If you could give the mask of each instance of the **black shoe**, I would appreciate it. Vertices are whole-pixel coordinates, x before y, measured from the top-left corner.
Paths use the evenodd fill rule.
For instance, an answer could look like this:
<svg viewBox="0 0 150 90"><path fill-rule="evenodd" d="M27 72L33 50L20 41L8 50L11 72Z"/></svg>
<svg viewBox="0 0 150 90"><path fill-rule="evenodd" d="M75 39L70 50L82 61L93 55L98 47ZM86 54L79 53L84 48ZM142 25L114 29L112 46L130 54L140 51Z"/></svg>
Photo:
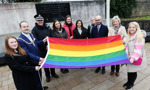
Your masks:
<svg viewBox="0 0 150 90"><path fill-rule="evenodd" d="M95 71L95 73L98 73L101 69L99 66Z"/></svg>
<svg viewBox="0 0 150 90"><path fill-rule="evenodd" d="M105 74L105 69L102 69L102 72L100 73Z"/></svg>
<svg viewBox="0 0 150 90"><path fill-rule="evenodd" d="M122 86L125 88L127 87L128 83L126 83Z"/></svg>
<svg viewBox="0 0 150 90"><path fill-rule="evenodd" d="M53 76L52 77L56 78L60 78L59 77L56 73L51 75Z"/></svg>
<svg viewBox="0 0 150 90"><path fill-rule="evenodd" d="M63 74L67 74L66 73L65 69L60 69L60 70Z"/></svg>
<svg viewBox="0 0 150 90"><path fill-rule="evenodd" d="M69 70L67 69L64 70L66 71L64 72L69 73Z"/></svg>
<svg viewBox="0 0 150 90"><path fill-rule="evenodd" d="M48 89L48 86L43 86L43 89L46 90Z"/></svg>
<svg viewBox="0 0 150 90"><path fill-rule="evenodd" d="M133 86L134 85L126 85L128 86L124 89L128 90L131 90Z"/></svg>
<svg viewBox="0 0 150 90"><path fill-rule="evenodd" d="M50 77L46 77L46 82L50 82Z"/></svg>

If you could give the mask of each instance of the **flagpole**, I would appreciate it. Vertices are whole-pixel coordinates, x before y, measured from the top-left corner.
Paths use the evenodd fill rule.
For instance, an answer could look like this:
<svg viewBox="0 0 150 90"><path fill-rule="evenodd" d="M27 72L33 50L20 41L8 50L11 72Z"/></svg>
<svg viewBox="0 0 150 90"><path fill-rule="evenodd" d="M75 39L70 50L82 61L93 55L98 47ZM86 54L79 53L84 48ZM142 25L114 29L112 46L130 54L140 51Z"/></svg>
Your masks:
<svg viewBox="0 0 150 90"><path fill-rule="evenodd" d="M106 0L106 24L109 28L110 24L110 0Z"/></svg>

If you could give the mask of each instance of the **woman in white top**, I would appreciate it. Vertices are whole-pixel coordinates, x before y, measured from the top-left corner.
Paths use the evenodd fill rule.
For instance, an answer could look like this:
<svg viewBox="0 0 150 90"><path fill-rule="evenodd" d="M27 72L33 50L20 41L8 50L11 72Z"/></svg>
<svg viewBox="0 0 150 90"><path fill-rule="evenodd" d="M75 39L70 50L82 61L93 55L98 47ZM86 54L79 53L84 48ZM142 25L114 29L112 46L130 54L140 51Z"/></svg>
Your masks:
<svg viewBox="0 0 150 90"><path fill-rule="evenodd" d="M73 31L74 39L87 39L87 31L86 27L85 29L81 20L77 20L76 25L76 27Z"/></svg>

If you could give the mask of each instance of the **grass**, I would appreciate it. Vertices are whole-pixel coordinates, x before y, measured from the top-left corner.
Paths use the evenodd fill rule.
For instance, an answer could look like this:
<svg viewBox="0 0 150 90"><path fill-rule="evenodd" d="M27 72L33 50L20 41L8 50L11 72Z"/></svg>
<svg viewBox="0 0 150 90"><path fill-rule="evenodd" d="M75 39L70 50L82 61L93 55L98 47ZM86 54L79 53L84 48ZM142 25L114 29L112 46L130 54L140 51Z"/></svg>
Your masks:
<svg viewBox="0 0 150 90"><path fill-rule="evenodd" d="M125 18L121 18L121 20L150 20L150 16L143 16L141 17L137 17Z"/></svg>

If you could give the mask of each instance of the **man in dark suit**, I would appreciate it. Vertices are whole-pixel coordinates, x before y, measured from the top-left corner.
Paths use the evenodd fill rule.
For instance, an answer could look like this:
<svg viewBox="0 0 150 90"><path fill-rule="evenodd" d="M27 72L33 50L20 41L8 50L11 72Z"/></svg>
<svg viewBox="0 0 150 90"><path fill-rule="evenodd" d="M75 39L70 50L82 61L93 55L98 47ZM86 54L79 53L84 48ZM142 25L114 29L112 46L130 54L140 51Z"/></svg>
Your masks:
<svg viewBox="0 0 150 90"><path fill-rule="evenodd" d="M45 45L44 44L47 40L46 38L40 41L38 41L34 38L33 34L29 33L30 32L28 23L25 21L21 21L19 25L20 25L20 31L22 32L18 39L18 41L21 47L22 48L26 51L27 55L33 60L38 61L45 61L43 60L45 59L40 57L40 53L38 47L38 45L43 45L41 44ZM35 72L36 85L37 85L38 90L43 90L40 78L38 77L41 77L41 69L39 73L37 72ZM44 86L44 90L48 89L48 87L46 86ZM40 76L39 74L40 72Z"/></svg>
<svg viewBox="0 0 150 90"><path fill-rule="evenodd" d="M108 27L102 24L102 20L101 15L100 17L99 15L95 17L96 24L97 25L93 27L91 33L90 37L93 38L107 37L108 35ZM100 71L101 67L98 67L95 71L95 73L98 73ZM105 67L102 67L102 74L105 74Z"/></svg>

